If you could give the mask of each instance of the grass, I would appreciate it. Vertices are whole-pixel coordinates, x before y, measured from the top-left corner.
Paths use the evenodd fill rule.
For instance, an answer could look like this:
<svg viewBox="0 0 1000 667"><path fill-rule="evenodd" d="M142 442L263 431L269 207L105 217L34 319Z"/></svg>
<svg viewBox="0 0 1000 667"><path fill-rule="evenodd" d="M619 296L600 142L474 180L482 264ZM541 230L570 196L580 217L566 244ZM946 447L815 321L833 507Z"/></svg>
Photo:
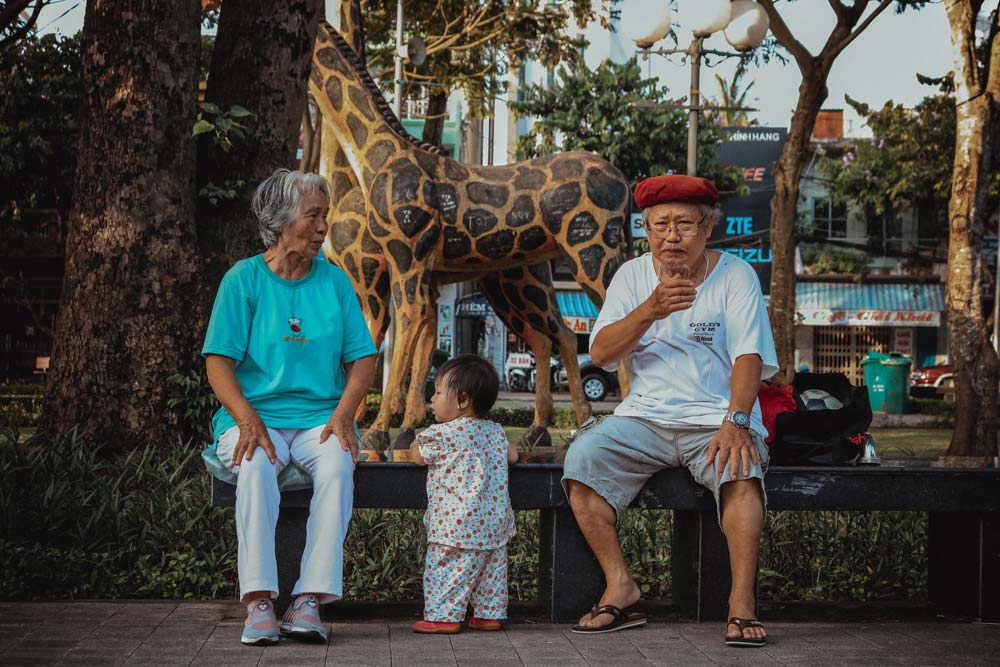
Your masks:
<svg viewBox="0 0 1000 667"><path fill-rule="evenodd" d="M921 459L932 459L945 454L950 444L953 431L949 429L933 429L913 428L911 429L872 429L871 433L875 439L878 451L880 457L896 459L916 458Z"/></svg>

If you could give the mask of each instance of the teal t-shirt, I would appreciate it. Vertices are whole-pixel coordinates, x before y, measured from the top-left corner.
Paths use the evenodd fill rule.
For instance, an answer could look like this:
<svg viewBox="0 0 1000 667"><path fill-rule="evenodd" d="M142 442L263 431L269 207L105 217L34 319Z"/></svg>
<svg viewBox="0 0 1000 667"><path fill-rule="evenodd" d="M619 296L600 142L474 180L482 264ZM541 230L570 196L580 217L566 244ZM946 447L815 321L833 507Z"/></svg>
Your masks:
<svg viewBox="0 0 1000 667"><path fill-rule="evenodd" d="M258 413L266 426L274 428L312 428L326 423L342 396L346 380L343 365L376 353L351 282L341 269L319 258L314 259L309 273L297 281L286 280L272 272L260 254L237 262L223 277L214 305L202 353L222 355L234 359L236 377L246 398ZM223 407L213 417L212 428L215 439L236 423Z"/></svg>

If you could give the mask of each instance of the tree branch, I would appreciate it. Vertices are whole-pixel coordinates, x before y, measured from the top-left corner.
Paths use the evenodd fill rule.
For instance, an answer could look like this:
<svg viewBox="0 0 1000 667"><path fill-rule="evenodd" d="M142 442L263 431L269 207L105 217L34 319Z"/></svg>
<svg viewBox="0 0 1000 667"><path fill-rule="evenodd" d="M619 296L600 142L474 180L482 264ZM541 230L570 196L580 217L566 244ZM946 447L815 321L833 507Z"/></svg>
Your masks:
<svg viewBox="0 0 1000 667"><path fill-rule="evenodd" d="M837 57L842 51L862 33L866 30L871 23L894 1L892 0L881 0L879 6L855 29L851 32L847 38L837 45L831 55L831 61ZM859 1L858 5L860 9L859 13L851 12L853 19L848 27L849 29L853 27L863 12L864 6L868 3Z"/></svg>
<svg viewBox="0 0 1000 667"><path fill-rule="evenodd" d="M0 51L9 46L24 38L36 23L42 9L46 5L46 0L35 0L35 4L31 16L25 21L24 25L19 28L0 41ZM9 25L13 25L17 15L21 13L18 10L18 14L12 17L9 24L4 23L0 25L0 30L5 30ZM27 1L23 6L27 6Z"/></svg>
<svg viewBox="0 0 1000 667"><path fill-rule="evenodd" d="M774 6L773 0L758 0L758 4L764 8L769 18L771 32L780 44L786 48L794 57L802 74L814 67L815 59L802 43L796 39Z"/></svg>

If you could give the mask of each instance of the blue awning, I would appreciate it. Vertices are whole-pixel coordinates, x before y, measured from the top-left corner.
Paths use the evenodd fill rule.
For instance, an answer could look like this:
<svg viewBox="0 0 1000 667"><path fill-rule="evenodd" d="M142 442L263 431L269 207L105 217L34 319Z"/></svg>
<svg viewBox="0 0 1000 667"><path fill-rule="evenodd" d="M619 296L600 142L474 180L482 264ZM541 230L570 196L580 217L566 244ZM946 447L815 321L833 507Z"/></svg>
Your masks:
<svg viewBox="0 0 1000 667"><path fill-rule="evenodd" d="M558 305L561 315L565 318L575 317L591 319L598 317L598 309L584 292L580 291L557 291L556 296Z"/></svg>
<svg viewBox="0 0 1000 667"><path fill-rule="evenodd" d="M863 310L925 311L945 311L945 304L943 284L871 284L798 282L796 286L796 309Z"/></svg>

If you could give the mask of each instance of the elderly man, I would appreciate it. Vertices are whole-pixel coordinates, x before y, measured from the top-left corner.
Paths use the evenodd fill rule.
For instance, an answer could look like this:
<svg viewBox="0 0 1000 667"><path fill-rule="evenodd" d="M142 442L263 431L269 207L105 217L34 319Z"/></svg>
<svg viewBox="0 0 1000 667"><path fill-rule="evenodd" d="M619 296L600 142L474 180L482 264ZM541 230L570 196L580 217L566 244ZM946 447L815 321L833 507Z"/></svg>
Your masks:
<svg viewBox="0 0 1000 667"><path fill-rule="evenodd" d="M652 252L624 263L613 278L590 339L592 361L610 371L624 361L630 378L630 393L612 415L583 429L566 456L563 484L578 523L605 574L607 586L599 601L572 630L583 633L608 632L645 624L645 615L627 609L640 599L640 590L625 564L615 524L649 477L662 468L683 466L715 496L721 527L728 541L732 574L726 645L759 647L766 643L766 630L755 618L754 580L765 509L763 477L768 455L757 397L759 382L777 372L776 354L758 278L750 266L733 255L706 250L706 243L719 216L717 187L708 180L680 175L646 178L635 190L635 200L642 210Z"/></svg>

